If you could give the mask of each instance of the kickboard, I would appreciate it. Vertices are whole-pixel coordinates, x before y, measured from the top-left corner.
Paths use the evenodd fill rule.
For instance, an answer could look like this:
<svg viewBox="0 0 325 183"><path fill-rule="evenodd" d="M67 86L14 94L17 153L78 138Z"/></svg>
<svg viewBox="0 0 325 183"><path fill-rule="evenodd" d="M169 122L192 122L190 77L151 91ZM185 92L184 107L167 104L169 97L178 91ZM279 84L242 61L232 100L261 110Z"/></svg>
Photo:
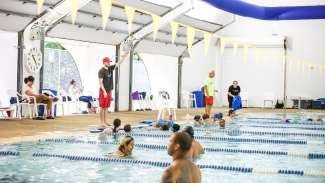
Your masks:
<svg viewBox="0 0 325 183"><path fill-rule="evenodd" d="M103 132L104 128L95 128L93 129L92 129L88 132L93 133L98 133Z"/></svg>

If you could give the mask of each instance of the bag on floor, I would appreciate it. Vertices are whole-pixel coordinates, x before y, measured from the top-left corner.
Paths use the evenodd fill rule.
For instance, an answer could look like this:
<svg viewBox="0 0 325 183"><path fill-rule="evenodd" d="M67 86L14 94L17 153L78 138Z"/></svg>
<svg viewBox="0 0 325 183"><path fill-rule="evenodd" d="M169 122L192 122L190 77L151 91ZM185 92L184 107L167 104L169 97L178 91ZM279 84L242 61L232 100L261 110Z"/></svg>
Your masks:
<svg viewBox="0 0 325 183"><path fill-rule="evenodd" d="M239 96L234 96L233 102L232 105L233 110L237 110L242 108L241 97Z"/></svg>

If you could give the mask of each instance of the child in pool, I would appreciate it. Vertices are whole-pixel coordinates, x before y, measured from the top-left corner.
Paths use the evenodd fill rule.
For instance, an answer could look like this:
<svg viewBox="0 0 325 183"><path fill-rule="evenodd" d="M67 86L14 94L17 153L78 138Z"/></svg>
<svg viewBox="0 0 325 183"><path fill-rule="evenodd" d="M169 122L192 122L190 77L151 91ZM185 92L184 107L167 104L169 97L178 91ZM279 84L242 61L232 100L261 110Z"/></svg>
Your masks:
<svg viewBox="0 0 325 183"><path fill-rule="evenodd" d="M226 121L224 122L228 122L226 123L234 121L236 114L234 110L229 110L228 112L228 116L226 116L224 120Z"/></svg>
<svg viewBox="0 0 325 183"><path fill-rule="evenodd" d="M111 153L108 154L108 156L126 157L130 156L132 153L134 146L134 138L128 135L127 136L123 136L120 141L120 144L118 148L115 152Z"/></svg>
<svg viewBox="0 0 325 183"><path fill-rule="evenodd" d="M194 126L199 126L204 125L204 123L200 115L195 115L194 118Z"/></svg>
<svg viewBox="0 0 325 183"><path fill-rule="evenodd" d="M125 124L123 129L125 133L130 133L132 129L131 125L130 124L126 124L126 126Z"/></svg>
<svg viewBox="0 0 325 183"><path fill-rule="evenodd" d="M107 137L108 135L112 135L116 133L120 130L122 129L119 128L121 124L121 120L117 118L115 119L114 119L113 123L113 127L109 127L103 130L103 132L99 133L98 140L102 141L106 141L107 139Z"/></svg>
<svg viewBox="0 0 325 183"><path fill-rule="evenodd" d="M206 125L210 122L210 116L207 114L203 114L202 116L203 124Z"/></svg>
<svg viewBox="0 0 325 183"><path fill-rule="evenodd" d="M113 135L111 134L116 133L121 129L119 128L121 124L121 120L117 118L115 120L114 118L113 124L113 128L111 127L106 128L103 132L104 133L107 135Z"/></svg>
<svg viewBox="0 0 325 183"><path fill-rule="evenodd" d="M178 132L180 129L180 125L176 124L173 124L172 131L174 133Z"/></svg>

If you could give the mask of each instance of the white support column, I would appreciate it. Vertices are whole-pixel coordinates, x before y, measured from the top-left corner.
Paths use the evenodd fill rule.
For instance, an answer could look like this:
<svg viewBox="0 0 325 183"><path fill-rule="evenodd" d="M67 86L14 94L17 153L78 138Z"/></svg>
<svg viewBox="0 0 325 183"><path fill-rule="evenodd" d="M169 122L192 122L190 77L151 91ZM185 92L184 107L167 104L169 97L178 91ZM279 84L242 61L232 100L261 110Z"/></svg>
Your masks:
<svg viewBox="0 0 325 183"><path fill-rule="evenodd" d="M120 101L119 106L122 111L125 110L129 110L132 105L131 97L130 96L132 92L132 85L133 79L132 72L130 72L133 68L132 69L132 64L129 64L133 61L131 56L129 61L128 64L122 64L120 68L120 76L119 87L120 95L119 93ZM192 0L184 0L183 2L161 17L160 27L162 27L169 23L171 21L184 14L193 8L192 4ZM134 34L126 39L127 40L132 41L133 45L133 49L135 49L136 45L144 38L148 35L153 32L153 23L150 23ZM126 90L130 92L122 92ZM123 101L123 104L120 102ZM127 109L127 105L129 106Z"/></svg>

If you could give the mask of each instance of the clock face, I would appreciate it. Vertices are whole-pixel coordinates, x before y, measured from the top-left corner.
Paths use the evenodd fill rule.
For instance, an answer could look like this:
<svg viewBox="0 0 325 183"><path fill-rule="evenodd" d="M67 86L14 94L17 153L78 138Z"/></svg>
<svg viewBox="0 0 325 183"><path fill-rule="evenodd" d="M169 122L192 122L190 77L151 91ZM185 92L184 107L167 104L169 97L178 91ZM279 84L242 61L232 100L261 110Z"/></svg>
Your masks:
<svg viewBox="0 0 325 183"><path fill-rule="evenodd" d="M30 49L27 55L27 62L25 63L26 65L26 67L30 73L34 73L39 71L42 66L42 55L40 51L36 48L31 48L33 49Z"/></svg>

